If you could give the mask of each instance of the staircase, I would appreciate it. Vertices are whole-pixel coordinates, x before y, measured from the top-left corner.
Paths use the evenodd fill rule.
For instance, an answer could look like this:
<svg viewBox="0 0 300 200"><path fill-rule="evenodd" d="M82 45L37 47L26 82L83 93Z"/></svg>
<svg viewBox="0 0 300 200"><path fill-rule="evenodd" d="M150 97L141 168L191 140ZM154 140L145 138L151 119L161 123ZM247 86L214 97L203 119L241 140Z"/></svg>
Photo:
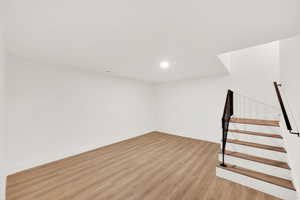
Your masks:
<svg viewBox="0 0 300 200"><path fill-rule="evenodd" d="M221 178L223 178L277 197L282 199L291 200L297 200L297 193L292 180L291 170L288 164L287 153L286 149L284 148L285 144L281 133L281 129L277 111L271 114L268 112L268 116L273 116L272 119L264 119L254 118L254 114L250 116L240 111L233 111L239 108L233 104L233 97L231 93L231 98L227 98L224 111L223 120L223 136L221 148L218 157L219 163L216 168L216 175ZM244 116L242 117L237 116L236 113ZM235 95L234 99L241 98Z"/></svg>

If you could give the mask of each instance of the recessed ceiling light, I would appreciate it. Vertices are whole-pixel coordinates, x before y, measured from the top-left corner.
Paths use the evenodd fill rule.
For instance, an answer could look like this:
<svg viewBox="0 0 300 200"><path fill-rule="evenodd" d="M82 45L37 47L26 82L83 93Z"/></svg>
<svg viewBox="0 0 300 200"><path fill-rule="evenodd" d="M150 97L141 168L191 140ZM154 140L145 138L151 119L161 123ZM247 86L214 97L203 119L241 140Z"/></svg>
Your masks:
<svg viewBox="0 0 300 200"><path fill-rule="evenodd" d="M160 62L160 67L163 69L168 69L170 67L170 63L167 61L164 61Z"/></svg>

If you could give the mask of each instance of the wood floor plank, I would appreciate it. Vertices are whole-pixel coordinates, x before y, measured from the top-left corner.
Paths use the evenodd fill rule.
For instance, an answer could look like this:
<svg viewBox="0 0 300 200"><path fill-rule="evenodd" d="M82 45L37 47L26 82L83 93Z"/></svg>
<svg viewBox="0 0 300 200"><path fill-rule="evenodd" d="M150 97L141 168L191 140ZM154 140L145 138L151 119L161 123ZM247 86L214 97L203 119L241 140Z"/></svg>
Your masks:
<svg viewBox="0 0 300 200"><path fill-rule="evenodd" d="M180 200L210 200L214 199L231 200L246 200L259 196L261 200L277 200L279 199L271 196L243 186L216 177L215 170L219 145L214 143L207 142L158 132L155 132L97 149L61 160L8 176L6 196L7 200L100 200ZM231 191L229 195L227 191Z"/></svg>

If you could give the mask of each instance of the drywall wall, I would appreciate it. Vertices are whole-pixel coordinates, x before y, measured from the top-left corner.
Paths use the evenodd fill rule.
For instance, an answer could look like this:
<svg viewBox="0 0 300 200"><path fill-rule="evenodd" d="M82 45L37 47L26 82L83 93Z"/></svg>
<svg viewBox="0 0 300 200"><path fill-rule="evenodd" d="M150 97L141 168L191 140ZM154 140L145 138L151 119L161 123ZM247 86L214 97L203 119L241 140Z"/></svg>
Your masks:
<svg viewBox="0 0 300 200"><path fill-rule="evenodd" d="M300 50L300 35L295 37L283 40L280 41L280 77L282 85L281 92L282 92L285 105L288 111L288 115L293 128L295 131L299 131L300 123L300 95L299 91L300 81L300 58L299 54ZM288 148L290 164L292 168L292 172L294 173L294 181L296 182L299 192L300 190L300 159L299 155L300 139L293 135L290 135L287 131L284 135L287 142L287 148Z"/></svg>
<svg viewBox="0 0 300 200"><path fill-rule="evenodd" d="M198 80L189 80L165 83L156 85L158 109L159 113L158 118L158 128L162 131L176 134L210 141L217 142L221 139L221 119L227 90L230 88L239 93L262 101L272 105L276 105L276 99L272 81L279 78L279 62L278 58L279 42L272 42L272 43L241 50L234 52L230 52L226 63L229 63L230 75L222 77L209 78Z"/></svg>
<svg viewBox="0 0 300 200"><path fill-rule="evenodd" d="M300 100L299 89L300 81L299 77L300 73L300 59L299 55L300 49L300 34L299 36L283 40L280 41L280 78L283 86L282 88L285 93L286 99L289 103L293 110L293 115L298 118L297 119L299 123L300 121L300 103L299 105ZM291 121L294 122L294 120ZM296 123L295 126L297 125Z"/></svg>
<svg viewBox="0 0 300 200"><path fill-rule="evenodd" d="M0 22L0 200L6 199L5 198L5 193L6 173L6 166L5 155L6 151L5 144L6 146L5 139L5 130L4 125L5 125L4 121L5 105L5 94L4 90L5 88L4 86L5 82L4 80L5 76L4 74L5 70L4 66L5 64L4 43L2 35L2 27Z"/></svg>
<svg viewBox="0 0 300 200"><path fill-rule="evenodd" d="M42 64L32 63L9 56L7 60L7 75L8 125L8 133L9 173L32 167L82 152L146 133L154 130L154 104L153 86L144 82L115 78L105 75L82 70Z"/></svg>
<svg viewBox="0 0 300 200"><path fill-rule="evenodd" d="M219 77L200 80L178 81L177 82L167 83L156 86L157 90L157 99L159 113L158 118L158 129L161 131L184 136L189 137L216 142L220 139L221 117L223 110L224 100L228 86L227 78Z"/></svg>

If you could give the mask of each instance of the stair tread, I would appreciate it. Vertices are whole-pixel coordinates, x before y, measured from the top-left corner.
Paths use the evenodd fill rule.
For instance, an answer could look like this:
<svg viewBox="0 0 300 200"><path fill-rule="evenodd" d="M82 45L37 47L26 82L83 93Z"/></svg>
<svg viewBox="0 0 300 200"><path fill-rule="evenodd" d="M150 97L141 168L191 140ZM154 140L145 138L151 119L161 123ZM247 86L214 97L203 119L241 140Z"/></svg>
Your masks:
<svg viewBox="0 0 300 200"><path fill-rule="evenodd" d="M226 150L225 153L225 155L227 155L239 158L253 161L265 164L271 165L277 167L288 169L290 169L289 165L285 162L278 161L270 159L254 156L237 152Z"/></svg>
<svg viewBox="0 0 300 200"><path fill-rule="evenodd" d="M292 181L285 179L269 175L251 170L234 165L233 165L226 163L227 167L217 166L223 169L237 173L253 178L263 181L279 186L292 190L296 191L293 185Z"/></svg>
<svg viewBox="0 0 300 200"><path fill-rule="evenodd" d="M278 134L273 134L263 133L250 131L242 130L232 129L230 129L227 131L236 133L245 134L259 136L269 137L282 139L282 136Z"/></svg>
<svg viewBox="0 0 300 200"><path fill-rule="evenodd" d="M282 147L273 146L261 144L249 142L233 139L227 139L227 142L230 143L242 145L258 148L270 150L275 151L286 153L286 150Z"/></svg>
<svg viewBox="0 0 300 200"><path fill-rule="evenodd" d="M230 122L234 123L249 124L257 125L272 126L279 127L279 121L275 120L265 120L257 119L241 118L234 117L230 119Z"/></svg>

